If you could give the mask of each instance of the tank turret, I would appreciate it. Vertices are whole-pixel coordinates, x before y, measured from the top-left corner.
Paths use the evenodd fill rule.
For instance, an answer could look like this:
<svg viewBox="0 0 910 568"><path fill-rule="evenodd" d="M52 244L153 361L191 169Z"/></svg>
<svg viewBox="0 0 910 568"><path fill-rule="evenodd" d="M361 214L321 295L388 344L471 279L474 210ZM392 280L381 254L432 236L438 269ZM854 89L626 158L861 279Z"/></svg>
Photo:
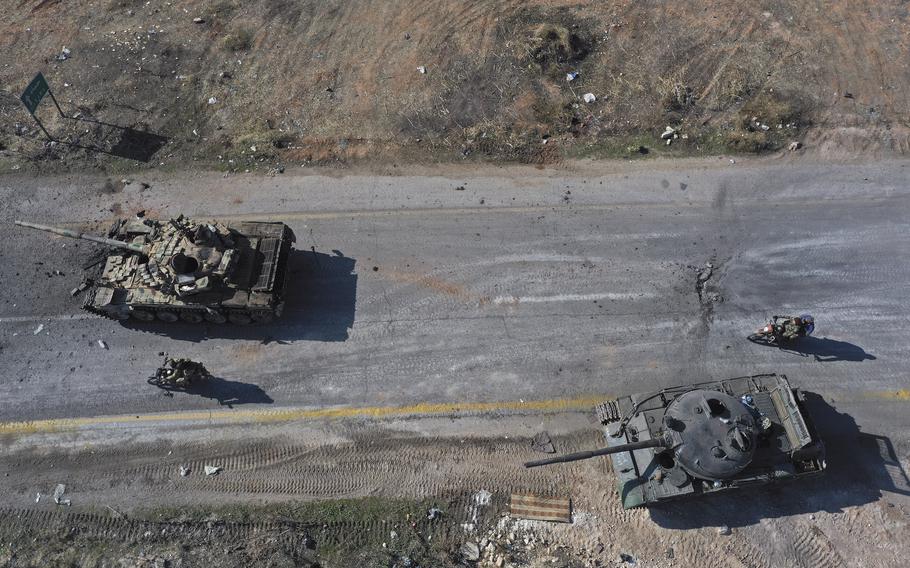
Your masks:
<svg viewBox="0 0 910 568"><path fill-rule="evenodd" d="M92 242L111 247L100 274L91 280L97 284L87 293L83 308L94 313L119 320L207 322L219 324L229 321L239 325L268 321L282 314L287 262L295 235L285 224L272 222L243 222L230 226L217 221L197 222L181 216L164 221L149 219L120 220L111 230L107 238L72 230L19 221L16 225Z"/></svg>

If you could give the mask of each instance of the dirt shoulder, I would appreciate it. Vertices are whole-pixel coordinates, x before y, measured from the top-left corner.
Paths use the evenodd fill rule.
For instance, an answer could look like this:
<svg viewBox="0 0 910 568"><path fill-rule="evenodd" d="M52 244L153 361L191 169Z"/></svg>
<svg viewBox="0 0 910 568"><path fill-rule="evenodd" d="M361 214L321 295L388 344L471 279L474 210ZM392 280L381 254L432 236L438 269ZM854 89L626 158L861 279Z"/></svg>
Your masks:
<svg viewBox="0 0 910 568"><path fill-rule="evenodd" d="M774 2L765 6L739 0L706 10L698 5L630 2L582 4L571 2L501 0L468 4L454 0L350 3L335 1L86 1L23 0L0 16L0 47L5 55L0 77L6 89L0 94L0 169L101 167L120 170L141 167L185 167L198 163L230 170L277 170L290 165L336 165L367 161L433 162L484 161L551 164L567 158L774 152L800 141L809 152L835 157L903 153L908 149L910 63L906 57L910 20L902 1L832 2L823 7L797 2ZM68 144L47 144L17 98L36 71L43 71L69 119L59 117L48 99L38 113L53 134ZM679 130L669 145L660 136L668 125Z"/></svg>

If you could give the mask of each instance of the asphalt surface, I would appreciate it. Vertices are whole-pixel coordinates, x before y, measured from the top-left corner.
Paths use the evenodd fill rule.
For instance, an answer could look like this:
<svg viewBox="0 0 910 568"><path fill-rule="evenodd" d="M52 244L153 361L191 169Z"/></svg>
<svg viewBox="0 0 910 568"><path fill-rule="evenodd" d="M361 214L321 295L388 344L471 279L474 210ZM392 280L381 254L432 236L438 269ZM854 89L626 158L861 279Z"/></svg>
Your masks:
<svg viewBox="0 0 910 568"><path fill-rule="evenodd" d="M211 174L141 178L114 192L103 178L0 178L0 291L0 421L200 409L507 401L624 394L689 382L765 372L786 373L794 384L818 393L867 432L889 437L904 456L910 436L906 427L910 321L910 194L907 162L846 165L718 161L588 165L555 171L518 168L465 171L450 168L435 175L298 175L273 178ZM144 208L151 215L225 216L285 220L297 234L286 315L274 325L248 328L152 324L125 325L83 314L70 294L95 246L13 226L12 219L72 225L101 224ZM203 394L167 396L144 381L160 363L159 351L204 361L218 378ZM773 314L808 313L816 315L817 333L794 352L751 344L745 337ZM697 275L709 261L714 267L704 291L696 290Z"/></svg>

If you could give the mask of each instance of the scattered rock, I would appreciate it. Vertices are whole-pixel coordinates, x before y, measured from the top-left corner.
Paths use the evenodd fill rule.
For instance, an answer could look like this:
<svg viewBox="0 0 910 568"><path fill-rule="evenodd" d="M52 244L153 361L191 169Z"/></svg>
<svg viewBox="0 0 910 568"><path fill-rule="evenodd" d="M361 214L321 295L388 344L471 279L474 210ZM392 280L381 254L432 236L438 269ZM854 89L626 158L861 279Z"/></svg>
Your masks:
<svg viewBox="0 0 910 568"><path fill-rule="evenodd" d="M216 466L206 465L204 468L205 474L208 476L216 475L222 471L222 467Z"/></svg>
<svg viewBox="0 0 910 568"><path fill-rule="evenodd" d="M209 105L213 105L217 103L218 102L216 97L213 96L208 99L208 103Z"/></svg>
<svg viewBox="0 0 910 568"><path fill-rule="evenodd" d="M108 346L104 340L98 339L97 342L100 348L107 350L108 348Z"/></svg>
<svg viewBox="0 0 910 568"><path fill-rule="evenodd" d="M37 335L41 333L43 331L44 327L44 325L43 324L39 324L39 326L33 331L33 335Z"/></svg>
<svg viewBox="0 0 910 568"><path fill-rule="evenodd" d="M721 526L717 528L717 533L720 535L730 535L732 532L729 526L725 525Z"/></svg>
<svg viewBox="0 0 910 568"><path fill-rule="evenodd" d="M53 495L53 499L55 503L59 505L70 506L72 502L68 499L62 499L66 489L66 487L64 484L58 484L55 489Z"/></svg>
<svg viewBox="0 0 910 568"><path fill-rule="evenodd" d="M64 46L61 51L56 57L56 60L63 61L67 60L70 56L71 52L68 48Z"/></svg>
<svg viewBox="0 0 910 568"><path fill-rule="evenodd" d="M582 98L583 98L584 102L588 103L592 103L596 101L596 96L592 93L585 93Z"/></svg>
<svg viewBox="0 0 910 568"><path fill-rule="evenodd" d="M471 562L477 562L480 558L480 549L477 543L471 542L466 542L460 547L459 551L461 555L466 561Z"/></svg>
<svg viewBox="0 0 910 568"><path fill-rule="evenodd" d="M201 24L205 23L205 20L203 18L199 17L195 17L192 21L196 24Z"/></svg>
<svg viewBox="0 0 910 568"><path fill-rule="evenodd" d="M799 150L802 146L801 142L796 141L792 141L788 146L788 150L790 151L794 151Z"/></svg>
<svg viewBox="0 0 910 568"><path fill-rule="evenodd" d="M555 448L547 431L543 431L534 436L532 440L532 448L534 451L551 454L555 452Z"/></svg>
<svg viewBox="0 0 910 568"><path fill-rule="evenodd" d="M420 74L426 74L427 71L425 66L419 66L418 65L417 70Z"/></svg>
<svg viewBox="0 0 910 568"><path fill-rule="evenodd" d="M626 553L620 553L619 556L619 560L620 562L634 565L636 562L635 558L631 555Z"/></svg>

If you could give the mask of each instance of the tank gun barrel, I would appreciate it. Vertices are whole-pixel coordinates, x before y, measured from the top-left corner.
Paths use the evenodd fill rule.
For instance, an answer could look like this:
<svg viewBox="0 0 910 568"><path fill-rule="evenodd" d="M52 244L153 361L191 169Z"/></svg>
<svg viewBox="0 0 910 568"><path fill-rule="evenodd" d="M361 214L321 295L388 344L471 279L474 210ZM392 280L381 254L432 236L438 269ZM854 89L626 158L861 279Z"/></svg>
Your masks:
<svg viewBox="0 0 910 568"><path fill-rule="evenodd" d="M76 231L27 222L17 220L13 222L17 225L52 233L71 238L86 240L113 247L140 253L144 253L145 249L140 245L119 240L100 237Z"/></svg>
<svg viewBox="0 0 910 568"><path fill-rule="evenodd" d="M666 447L665 441L659 438L636 442L593 450L583 451L550 458L526 462L523 464L527 468L583 460L599 456L634 450L659 447Z"/></svg>

